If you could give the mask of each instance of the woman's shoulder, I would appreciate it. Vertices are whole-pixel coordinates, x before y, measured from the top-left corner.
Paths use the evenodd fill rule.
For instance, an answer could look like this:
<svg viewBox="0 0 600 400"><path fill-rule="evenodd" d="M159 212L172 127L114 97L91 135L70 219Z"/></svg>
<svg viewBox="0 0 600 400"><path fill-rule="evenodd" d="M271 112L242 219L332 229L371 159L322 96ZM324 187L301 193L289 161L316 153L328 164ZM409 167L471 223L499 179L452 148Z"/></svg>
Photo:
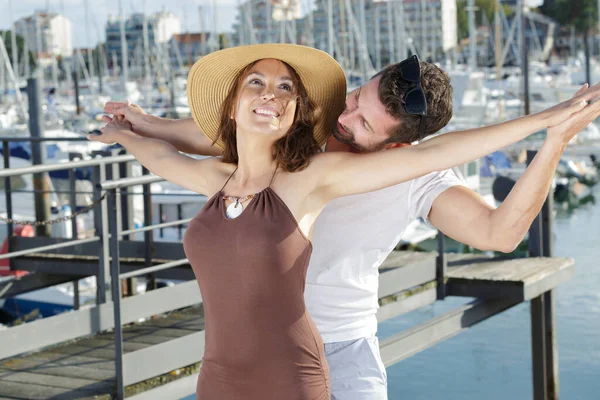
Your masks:
<svg viewBox="0 0 600 400"><path fill-rule="evenodd" d="M221 157L207 157L201 161L210 167L207 170L211 172L205 177L210 188L217 187L215 188L220 188L227 178L234 172L237 165L235 164L224 162Z"/></svg>
<svg viewBox="0 0 600 400"><path fill-rule="evenodd" d="M343 159L351 157L355 154L353 153L338 151L333 151L331 152L321 152L313 156L309 165L309 167L320 168L329 164L335 163Z"/></svg>

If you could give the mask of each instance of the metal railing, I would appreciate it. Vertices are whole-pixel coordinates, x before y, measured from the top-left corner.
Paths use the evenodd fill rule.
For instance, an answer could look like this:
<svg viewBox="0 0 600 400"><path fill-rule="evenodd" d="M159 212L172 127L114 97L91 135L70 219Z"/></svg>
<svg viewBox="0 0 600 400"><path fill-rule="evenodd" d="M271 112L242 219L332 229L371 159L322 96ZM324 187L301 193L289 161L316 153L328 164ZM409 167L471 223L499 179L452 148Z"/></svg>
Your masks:
<svg viewBox="0 0 600 400"><path fill-rule="evenodd" d="M98 242L97 292L96 307L77 311L81 314L70 313L32 322L39 325L35 330L43 330L50 333L43 342L36 337L35 344L21 348L23 352L109 329L114 329L115 349L116 398L123 398L125 387L184 365L199 361L202 354L182 354L182 349L189 349L189 343L203 342L203 331L161 345L161 366L140 361L150 357L150 348L123 354L123 325L150 316L201 303L201 298L196 281L152 291L141 296L124 297L120 282L187 265L189 260L183 258L153 265L152 252L152 231L188 224L191 218L152 224L151 209L150 185L164 180L156 176L127 177L116 179L115 165L135 160L130 155L118 155L56 164L31 166L22 168L10 168L5 156L5 163L9 168L0 171L0 177L9 183L11 177L69 169L70 189L75 189L75 169L92 167L92 179L94 200L104 199L93 207L95 235L91 237L11 252L0 256L0 260L21 257ZM140 233L144 233L144 267L130 272L121 273L120 243L122 239ZM143 186L144 204L144 223L142 227L130 229L122 220L123 197L132 194L127 190L139 185ZM388 275L388 282L403 282L407 285L417 285L436 280L442 283L445 270L443 254L439 256L437 271L435 267L424 269L412 279L406 279L406 275L414 272L404 271ZM80 325L81 318L92 320L91 329L74 330L65 334L63 329L53 331L53 326ZM380 296L389 296L408 287L393 285L388 288L381 287ZM431 296L432 290L427 290L415 304L422 305L434 301L435 295ZM23 325L12 329L22 330L21 338L31 334L32 343L34 336ZM19 352L13 349L0 354L0 359ZM7 217L13 216L7 200ZM8 200L12 193L9 185L6 194ZM13 226L8 226L8 235L12 234ZM73 228L73 235L77 236L76 224ZM438 298L444 297L444 292L439 292ZM72 200L75 206L74 195L70 195Z"/></svg>
<svg viewBox="0 0 600 400"><path fill-rule="evenodd" d="M0 170L0 178L7 180L15 176L84 167L93 167L94 199L105 199L93 207L95 233L94 237L1 254L0 259L20 257L37 253L98 242L97 293L96 306L43 319L9 329L0 334L0 341L7 345L0 348L1 359L102 331L114 329L116 397L124 399L126 386L166 373L180 367L199 362L203 354L203 347L197 352L189 351L190 347L204 342L204 331L199 331L176 339L124 354L123 325L145 318L201 303L202 299L196 282L192 281L148 292L143 295L123 297L121 281L188 265L188 259L182 258L153 265L152 230L188 224L190 218L152 225L150 184L164 180L155 176L129 177L116 180L113 165L134 160L132 156L113 156L60 164L46 165ZM379 298L396 295L405 291L414 291L418 287L423 289L411 297L411 301L401 307L394 303L383 305L378 312L378 321L384 320L421 307L447 295L445 282L447 262L444 256L443 235L438 236L439 253L436 262L425 261L382 273L384 279L380 281ZM491 300L472 303L429 323L387 339L382 344L386 365L390 365L411 354L444 339L447 332L457 333L461 330L455 326L470 326L515 304L507 300ZM144 233L144 267L123 274L120 255L123 239L137 233ZM127 189L142 184L144 199L144 227L130 229L122 220L124 202L123 197L129 195ZM532 319L537 338L554 322L550 310L553 301L552 293L548 292L536 300L535 318L548 314L542 322ZM543 380L546 363L536 357L534 361L535 388L542 387L536 380ZM451 323L452 327L444 327L439 338L432 340L430 331L424 335L424 329L436 330L439 325ZM547 342L533 348L536 354L547 351ZM540 228L548 225L546 216L533 231L539 236ZM464 316L474 313L473 321L464 323ZM415 337L420 337L421 347L414 347ZM547 239L540 239L536 243L546 243ZM544 256L547 252L549 245L544 247ZM538 255L534 248L532 242L532 253ZM548 236L547 228L544 232L544 238ZM46 333L41 338L39 331ZM73 327L65 331L64 326Z"/></svg>
<svg viewBox="0 0 600 400"><path fill-rule="evenodd" d="M121 203L120 199L121 195L120 190L136 185L146 185L163 180L152 175L140 178L130 178L101 182L98 187L107 191L108 208L117 212L111 212L108 219L109 225L111 264L111 277L114 279L118 277L118 281L172 268L188 264L188 260L184 259L168 262L158 265L144 268L133 272L122 274L120 269L119 244L119 237L125 233L119 231L118 217L118 210ZM115 362L117 397L124 398L124 391L126 386L123 347L123 334L121 316L121 285L111 285L114 319L115 349ZM127 231L127 234L139 232L147 232L151 229L157 229L167 224L160 224ZM169 223L168 227L188 222L189 219Z"/></svg>
<svg viewBox="0 0 600 400"><path fill-rule="evenodd" d="M143 318L200 303L201 298L195 281L177 285L177 297L169 287L153 291L143 301L136 296L123 299L121 281L141 276L150 276L160 271L183 266L189 264L186 258L153 265L152 250L153 230L186 225L192 218L152 224L152 210L150 184L164 180L159 177L149 175L144 169L144 176L119 178L113 166L134 161L134 156L125 155L98 157L87 160L74 160L68 163L47 164L18 168L10 168L10 152L7 143L11 141L25 142L28 138L3 140L5 170L0 170L0 177L5 179L7 227L7 237L14 234L12 194L10 179L18 176L45 173L62 170L69 170L69 186L72 190L70 198L75 209L75 172L77 168L92 168L93 197L97 203L93 207L95 235L91 237L10 252L0 255L0 260L21 257L99 242L98 253L96 306L73 313L63 314L30 323L32 330L25 325L11 328L19 332L23 342L31 342L20 349L7 348L0 352L0 359L53 344L109 329L115 329L115 361L117 396L123 399L125 386L159 374L151 368L146 372L124 369L124 360L128 359L132 365L140 364L139 359L148 355L141 351L123 355L122 325ZM138 233L144 233L144 268L121 274L120 240ZM124 204L123 197L132 195L126 190L137 185L143 186L144 210L144 226L131 229L122 219ZM85 327L67 332L54 328L59 325L80 326ZM34 340L34 331L43 330L49 333L44 340ZM82 319L94 321L89 324L93 328L85 328L86 323L76 323ZM77 237L77 225L73 223L73 237ZM79 297L76 289L79 278L73 281L75 285L75 298ZM54 138L41 138L38 142L54 140Z"/></svg>

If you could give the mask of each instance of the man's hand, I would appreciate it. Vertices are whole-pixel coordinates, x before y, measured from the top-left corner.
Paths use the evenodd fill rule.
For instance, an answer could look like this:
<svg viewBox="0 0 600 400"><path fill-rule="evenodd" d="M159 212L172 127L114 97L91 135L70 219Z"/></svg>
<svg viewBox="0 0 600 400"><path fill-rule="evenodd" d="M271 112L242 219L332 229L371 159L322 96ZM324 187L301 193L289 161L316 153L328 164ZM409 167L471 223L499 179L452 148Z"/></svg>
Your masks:
<svg viewBox="0 0 600 400"><path fill-rule="evenodd" d="M548 140L559 140L564 147L580 132L599 116L600 116L600 102L596 101L595 103L588 106L576 113L572 115L566 120L559 124L548 128L547 135ZM584 93L588 88L586 84L575 94L573 98L577 97Z"/></svg>
<svg viewBox="0 0 600 400"><path fill-rule="evenodd" d="M600 97L600 83L588 88L587 84L578 91L574 97L557 105L545 110L540 113L546 121L546 126L551 127L560 124L565 121L574 114L586 110L589 112L594 112L599 107L589 104Z"/></svg>
<svg viewBox="0 0 600 400"><path fill-rule="evenodd" d="M110 102L107 102L104 107L104 112L111 115L125 118L126 120L130 122L132 132L140 133L136 131L136 126L139 126L142 122L145 115L147 115L142 108L137 105L126 102L121 102L114 101ZM110 124L114 119L106 115L102 117L103 121Z"/></svg>

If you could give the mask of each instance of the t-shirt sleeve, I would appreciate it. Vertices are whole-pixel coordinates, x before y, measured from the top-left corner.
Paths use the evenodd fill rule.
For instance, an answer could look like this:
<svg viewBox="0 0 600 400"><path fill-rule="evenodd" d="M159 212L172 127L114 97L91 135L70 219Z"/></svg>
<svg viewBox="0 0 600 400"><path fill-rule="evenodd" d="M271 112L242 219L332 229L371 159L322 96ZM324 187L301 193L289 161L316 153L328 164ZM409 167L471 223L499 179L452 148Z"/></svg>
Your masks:
<svg viewBox="0 0 600 400"><path fill-rule="evenodd" d="M460 185L465 186L452 170L444 170L446 171L434 172L416 179L411 182L411 186L409 190L409 204L413 219L420 218L429 223L428 216L433 203L437 196L452 186Z"/></svg>

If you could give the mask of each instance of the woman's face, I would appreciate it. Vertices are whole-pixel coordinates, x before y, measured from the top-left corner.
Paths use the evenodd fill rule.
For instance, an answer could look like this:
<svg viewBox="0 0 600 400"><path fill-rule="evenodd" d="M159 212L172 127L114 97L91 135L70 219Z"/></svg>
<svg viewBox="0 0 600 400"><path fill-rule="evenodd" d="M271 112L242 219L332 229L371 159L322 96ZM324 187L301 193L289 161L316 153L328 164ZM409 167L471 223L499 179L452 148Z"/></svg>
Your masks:
<svg viewBox="0 0 600 400"><path fill-rule="evenodd" d="M281 62L275 59L265 59L257 62L248 72L241 82L234 111L236 123L239 131L249 132L264 135L270 135L276 140L282 137L287 133L294 121L297 99L297 89L294 84L289 68Z"/></svg>

